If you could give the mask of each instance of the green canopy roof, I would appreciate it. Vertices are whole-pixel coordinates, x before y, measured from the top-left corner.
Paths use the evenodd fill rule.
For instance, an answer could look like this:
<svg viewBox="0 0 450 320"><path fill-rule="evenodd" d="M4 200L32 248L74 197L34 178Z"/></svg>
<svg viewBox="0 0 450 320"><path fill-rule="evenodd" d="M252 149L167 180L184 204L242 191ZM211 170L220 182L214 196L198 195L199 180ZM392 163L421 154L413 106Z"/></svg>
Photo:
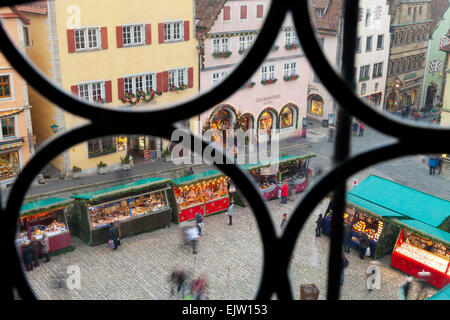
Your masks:
<svg viewBox="0 0 450 320"><path fill-rule="evenodd" d="M279 164L298 160L302 160L310 158L317 156L316 155L312 153L307 153L309 154L301 155L289 155L280 157L277 159L272 159L252 164L239 165L246 170L250 170L255 169L262 167L269 166L272 164Z"/></svg>
<svg viewBox="0 0 450 320"><path fill-rule="evenodd" d="M111 187L91 192L76 195L72 195L71 197L77 199L92 200L100 198L107 196L111 196L117 194L123 193L134 190L143 189L155 185L166 183L171 180L163 178L157 178L152 177L148 178L139 180L129 183Z"/></svg>
<svg viewBox="0 0 450 320"><path fill-rule="evenodd" d="M215 170L209 170L207 171L206 171L190 175L182 177L172 180L175 185L179 185L190 184L198 182L198 181L207 180L219 177L224 175L221 171Z"/></svg>
<svg viewBox="0 0 450 320"><path fill-rule="evenodd" d="M450 300L450 284L448 285L439 291L434 295L430 298L427 300Z"/></svg>
<svg viewBox="0 0 450 320"><path fill-rule="evenodd" d="M374 175L371 175L348 193L370 203L373 210L383 208L388 210L425 223L437 228L450 214L450 202L445 200L416 190L394 182Z"/></svg>
<svg viewBox="0 0 450 320"><path fill-rule="evenodd" d="M47 210L50 208L60 206L64 206L71 202L73 200L69 199L67 199L61 198L54 197L28 203L22 205L20 211L21 216L26 215L27 215L32 212L43 211Z"/></svg>
<svg viewBox="0 0 450 320"><path fill-rule="evenodd" d="M407 228L412 230L413 231L417 230L419 232L425 235L427 235L434 239L442 241L447 243L447 245L450 245L450 233L448 233L440 229L433 227L428 224L415 220L400 220L402 221L397 221L400 225L404 225Z"/></svg>
<svg viewBox="0 0 450 320"><path fill-rule="evenodd" d="M355 205L370 212L385 218L407 218L403 215L398 213L381 206L359 197L354 195L350 193L346 193L346 199L348 203L349 201L350 206Z"/></svg>

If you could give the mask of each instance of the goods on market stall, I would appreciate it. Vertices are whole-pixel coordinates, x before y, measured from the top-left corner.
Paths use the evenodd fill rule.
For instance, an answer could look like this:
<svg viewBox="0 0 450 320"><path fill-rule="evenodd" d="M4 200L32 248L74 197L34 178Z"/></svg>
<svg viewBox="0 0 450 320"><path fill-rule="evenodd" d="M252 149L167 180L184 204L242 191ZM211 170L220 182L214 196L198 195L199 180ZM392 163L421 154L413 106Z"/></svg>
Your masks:
<svg viewBox="0 0 450 320"><path fill-rule="evenodd" d="M224 176L219 178L210 180L202 182L203 193L205 201L212 201L216 199L221 198L228 195L227 186L227 180Z"/></svg>
<svg viewBox="0 0 450 320"><path fill-rule="evenodd" d="M130 219L130 215L129 208L125 200L124 201L116 202L99 206L89 207L90 216L91 220L91 224L92 228L98 228L106 226L111 223L118 221L124 221Z"/></svg>
<svg viewBox="0 0 450 320"><path fill-rule="evenodd" d="M199 184L192 184L192 185L180 187L179 188L175 187L173 188L175 193L175 196L177 200L177 202L181 208L184 208L196 205L201 204L204 202L201 185Z"/></svg>
<svg viewBox="0 0 450 320"><path fill-rule="evenodd" d="M130 204L131 212L132 216L140 216L149 213L167 209L167 207L164 195L161 191L159 192L152 193L138 197L129 202Z"/></svg>

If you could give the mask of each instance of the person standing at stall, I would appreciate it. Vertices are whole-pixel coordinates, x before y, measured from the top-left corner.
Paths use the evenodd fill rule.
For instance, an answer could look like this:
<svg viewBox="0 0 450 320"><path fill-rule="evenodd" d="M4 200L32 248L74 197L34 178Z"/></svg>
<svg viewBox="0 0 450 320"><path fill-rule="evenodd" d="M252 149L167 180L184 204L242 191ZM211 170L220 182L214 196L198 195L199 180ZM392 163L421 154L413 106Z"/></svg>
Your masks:
<svg viewBox="0 0 450 320"><path fill-rule="evenodd" d="M287 204L289 192L289 188L286 179L283 180L283 185L281 189L281 194L282 202L283 204Z"/></svg>
<svg viewBox="0 0 450 320"><path fill-rule="evenodd" d="M201 214L198 212L197 212L195 217L196 219L196 225L198 229L198 233L200 237L202 235L201 233L203 225L203 220Z"/></svg>
<svg viewBox="0 0 450 320"><path fill-rule="evenodd" d="M24 246L22 249L22 256L24 264L26 268L26 271L32 271L33 269L33 251L31 245L32 244L28 241L26 241Z"/></svg>
<svg viewBox="0 0 450 320"><path fill-rule="evenodd" d="M315 231L316 233L316 237L320 237L321 236L323 224L324 220L321 213L320 215L319 213L318 219L316 221L316 227Z"/></svg>
<svg viewBox="0 0 450 320"><path fill-rule="evenodd" d="M112 250L117 250L118 246L119 236L119 231L117 227L111 222L109 226L108 233L108 240L113 242Z"/></svg>
<svg viewBox="0 0 450 320"><path fill-rule="evenodd" d="M33 234L31 237L31 241L32 253L34 267L38 267L39 265L39 257L41 249L41 245L40 241L36 240L36 238Z"/></svg>
<svg viewBox="0 0 450 320"><path fill-rule="evenodd" d="M359 127L359 136L360 136L362 137L364 132L365 126L363 122L361 121L360 120Z"/></svg>
<svg viewBox="0 0 450 320"><path fill-rule="evenodd" d="M42 234L42 238L40 242L41 244L41 253L46 256L46 261L44 262L48 262L50 261L49 250L49 242L46 231Z"/></svg>
<svg viewBox="0 0 450 320"><path fill-rule="evenodd" d="M282 216L282 219L280 227L283 232L287 223L287 215L285 212Z"/></svg>
<svg viewBox="0 0 450 320"><path fill-rule="evenodd" d="M431 157L429 159L428 165L429 164L430 171L430 175L434 175L435 174L435 170L437 166L437 162L436 159L437 158Z"/></svg>
<svg viewBox="0 0 450 320"><path fill-rule="evenodd" d="M232 195L229 200L229 206L226 214L228 215L229 219L229 225L232 225L232 218L234 214L234 200Z"/></svg>
<svg viewBox="0 0 450 320"><path fill-rule="evenodd" d="M344 244L344 252L349 253L350 253L350 243L352 235L351 230L351 225L345 225L344 230L343 240Z"/></svg>
<svg viewBox="0 0 450 320"><path fill-rule="evenodd" d="M361 232L360 235L360 259L364 259L364 257L366 254L367 249L370 248L370 243L367 234L363 232Z"/></svg>

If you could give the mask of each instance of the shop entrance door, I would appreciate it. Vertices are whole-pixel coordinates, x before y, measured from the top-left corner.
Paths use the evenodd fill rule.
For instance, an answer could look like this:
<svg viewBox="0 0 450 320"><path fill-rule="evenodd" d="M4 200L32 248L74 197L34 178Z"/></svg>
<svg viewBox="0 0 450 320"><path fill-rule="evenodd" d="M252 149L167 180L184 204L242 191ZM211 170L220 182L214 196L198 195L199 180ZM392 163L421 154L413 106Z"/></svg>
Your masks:
<svg viewBox="0 0 450 320"><path fill-rule="evenodd" d="M151 151L156 150L156 143L155 138L148 136L137 136L133 135L128 137L128 149L132 155L135 163L143 162L150 159L151 155Z"/></svg>

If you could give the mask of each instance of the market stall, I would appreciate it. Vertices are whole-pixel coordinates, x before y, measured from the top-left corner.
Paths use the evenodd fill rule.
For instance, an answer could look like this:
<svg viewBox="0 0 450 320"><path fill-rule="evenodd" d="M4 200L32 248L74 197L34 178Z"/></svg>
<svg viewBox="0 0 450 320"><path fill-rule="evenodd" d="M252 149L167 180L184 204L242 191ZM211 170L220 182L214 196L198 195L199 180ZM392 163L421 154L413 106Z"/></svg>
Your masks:
<svg viewBox="0 0 450 320"><path fill-rule="evenodd" d="M178 217L176 221L178 223L194 219L196 214L207 215L227 210L229 201L226 178L221 171L213 170L203 172L183 177L173 180L173 189L177 205Z"/></svg>
<svg viewBox="0 0 450 320"><path fill-rule="evenodd" d="M37 240L42 240L42 234L46 231L49 241L49 253L61 250L71 246L71 240L70 233L65 213L65 209L73 200L54 197L34 202L23 204L21 208L18 228L19 228L16 240L16 245L21 249L26 241L30 241L33 235Z"/></svg>
<svg viewBox="0 0 450 320"><path fill-rule="evenodd" d="M443 288L450 283L450 234L446 232L416 220L403 220L398 223L404 226L400 233L391 257L391 266L415 277L419 277L419 272L430 272L430 277L426 278L426 281L437 288Z"/></svg>
<svg viewBox="0 0 450 320"><path fill-rule="evenodd" d="M164 227L170 224L171 216L171 195L169 183L170 179L154 178L146 178L130 183L120 185L100 190L72 196L76 201L69 207L71 214L69 221L72 231L76 230L80 238L87 243L91 245L103 243L108 241L108 227L110 223L116 224L119 229L120 238L134 234L158 228Z"/></svg>

